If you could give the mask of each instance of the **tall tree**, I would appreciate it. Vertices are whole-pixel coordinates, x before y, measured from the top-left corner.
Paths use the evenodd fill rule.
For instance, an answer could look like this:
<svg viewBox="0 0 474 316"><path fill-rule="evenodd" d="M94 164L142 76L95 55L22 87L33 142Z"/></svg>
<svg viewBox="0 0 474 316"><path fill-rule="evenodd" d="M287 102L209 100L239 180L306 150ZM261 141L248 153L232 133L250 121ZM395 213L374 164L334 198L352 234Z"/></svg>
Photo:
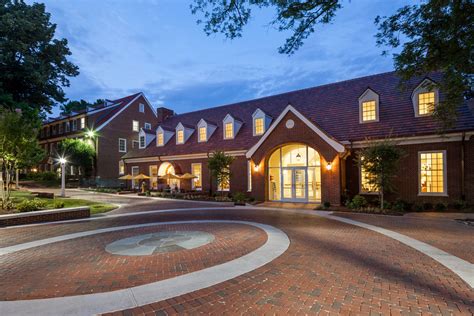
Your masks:
<svg viewBox="0 0 474 316"><path fill-rule="evenodd" d="M38 116L34 117L31 113L23 113L20 111L11 111L0 108L0 208L9 208L10 204L10 186L13 174L17 169L30 167L36 164L44 157L45 153L38 145L37 134Z"/></svg>
<svg viewBox="0 0 474 316"><path fill-rule="evenodd" d="M442 71L444 75L442 80L439 84L445 98L440 101L434 112L435 116L441 124L439 129L443 132L454 124L458 107L465 100L471 99L474 93L472 89L474 69L473 51L474 47L474 3L470 0L432 0L414 5L408 5L401 8L393 15L389 17L376 17L379 32L376 34L377 44L391 48L403 47L401 52L393 54L395 68L405 82L415 76L424 75L431 72ZM387 54L388 50L382 53Z"/></svg>
<svg viewBox="0 0 474 316"><path fill-rule="evenodd" d="M378 45L394 48L402 46L402 51L393 55L395 68L404 81L414 77L436 71L444 71L444 77L440 85L445 97L435 111L435 117L439 120L441 133L455 123L457 107L464 101L473 97L472 80L474 70L472 54L474 33L474 5L472 0L427 0L419 4L405 6L389 17L376 17L375 21L378 26L376 41ZM252 15L252 9L273 8L276 12L276 16L270 23L280 31L292 31L291 35L279 49L280 53L293 54L303 45L305 40L314 32L318 24L326 24L332 22L336 13L342 6L342 1L326 0L194 0L191 9L192 13L201 15L197 22L204 25L204 32L208 35L221 32L228 38L233 39L241 36Z"/></svg>
<svg viewBox="0 0 474 316"><path fill-rule="evenodd" d="M90 103L82 99L78 101L74 100L71 100L65 103L60 107L62 114L66 114L67 115L73 113L71 112L76 112L84 110L90 107L105 103L103 99L97 99L94 103Z"/></svg>
<svg viewBox="0 0 474 316"><path fill-rule="evenodd" d="M217 186L221 188L220 192L224 193L223 192L222 188L228 187L229 183L231 174L230 169L230 165L234 162L234 157L230 156L226 154L222 151L215 151L212 155L208 160L208 167L210 171L211 175L211 188L212 186L212 179L216 180Z"/></svg>
<svg viewBox="0 0 474 316"><path fill-rule="evenodd" d="M384 208L384 194L393 190L393 180L398 170L400 160L404 155L404 151L391 140L390 139L386 139L381 142L373 141L368 140L365 148L361 149L358 153L358 164L368 175L367 179L369 187L374 191L379 193L381 210Z"/></svg>
<svg viewBox="0 0 474 316"><path fill-rule="evenodd" d="M35 3L28 5L22 0L0 0L0 101L7 99L13 101L13 104L8 102L1 102L2 107L12 110L21 106L23 111L31 110L41 112L50 112L53 104L57 102L65 102L63 87L69 86L69 78L79 75L78 67L67 59L71 54L66 39L58 39L54 37L57 25L50 23L50 14L46 12L44 4Z"/></svg>
<svg viewBox="0 0 474 316"><path fill-rule="evenodd" d="M80 175L90 176L93 166L94 159L95 155L95 151L92 145L86 141L78 139L64 139L59 145L57 150L60 155L66 158L69 164L77 167L80 171Z"/></svg>

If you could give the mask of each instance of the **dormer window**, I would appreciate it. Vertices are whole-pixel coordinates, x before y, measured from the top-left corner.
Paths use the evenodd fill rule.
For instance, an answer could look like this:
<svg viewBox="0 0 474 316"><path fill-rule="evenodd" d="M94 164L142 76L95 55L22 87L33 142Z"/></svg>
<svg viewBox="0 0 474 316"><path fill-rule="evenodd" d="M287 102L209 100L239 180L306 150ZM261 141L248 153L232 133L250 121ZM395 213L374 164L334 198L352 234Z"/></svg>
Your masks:
<svg viewBox="0 0 474 316"><path fill-rule="evenodd" d="M413 92L412 96L412 100L415 114L416 117L423 116L427 116L432 115L439 101L439 91L436 85L436 83L429 79L426 79L417 86Z"/></svg>
<svg viewBox="0 0 474 316"><path fill-rule="evenodd" d="M157 145L160 146L164 146L164 134L163 132L159 132L158 134L157 132Z"/></svg>
<svg viewBox="0 0 474 316"><path fill-rule="evenodd" d="M360 123L364 123L377 122L379 121L379 96L376 92L369 88L359 97L359 119Z"/></svg>
<svg viewBox="0 0 474 316"><path fill-rule="evenodd" d="M252 115L253 121L253 136L259 136L264 134L267 129L270 125L272 120L272 118L264 113L261 109L257 109Z"/></svg>
<svg viewBox="0 0 474 316"><path fill-rule="evenodd" d="M234 139L241 127L243 123L240 121L236 119L231 115L227 114L223 121L223 138L227 140L228 139Z"/></svg>
<svg viewBox="0 0 474 316"><path fill-rule="evenodd" d="M176 140L177 144L183 144L184 142L184 130L178 130L176 136Z"/></svg>
<svg viewBox="0 0 474 316"><path fill-rule="evenodd" d="M234 138L233 131L233 123L225 123L225 127L224 136L225 139L230 139Z"/></svg>
<svg viewBox="0 0 474 316"><path fill-rule="evenodd" d="M217 126L203 119L202 119L198 122L197 126L198 134L198 142L207 142L214 132L216 130Z"/></svg>
<svg viewBox="0 0 474 316"><path fill-rule="evenodd" d="M198 133L199 133L198 140L200 142L206 142L207 140L207 128L205 127L200 127Z"/></svg>

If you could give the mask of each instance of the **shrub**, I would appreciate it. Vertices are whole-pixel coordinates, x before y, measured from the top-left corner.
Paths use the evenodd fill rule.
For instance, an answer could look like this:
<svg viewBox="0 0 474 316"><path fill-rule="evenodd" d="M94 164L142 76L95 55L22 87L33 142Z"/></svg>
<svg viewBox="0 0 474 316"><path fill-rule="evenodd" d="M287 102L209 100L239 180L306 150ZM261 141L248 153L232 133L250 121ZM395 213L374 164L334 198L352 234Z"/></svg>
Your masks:
<svg viewBox="0 0 474 316"><path fill-rule="evenodd" d="M330 208L331 204L329 203L331 202L325 201L323 204L324 209L326 209Z"/></svg>
<svg viewBox="0 0 474 316"><path fill-rule="evenodd" d="M433 208L433 204L428 202L424 202L426 203L423 203L423 210L428 211L428 210L432 210Z"/></svg>
<svg viewBox="0 0 474 316"><path fill-rule="evenodd" d="M53 172L41 172L43 173L39 173L38 176L39 180L46 181L53 181L58 179L58 177L57 173Z"/></svg>
<svg viewBox="0 0 474 316"><path fill-rule="evenodd" d="M423 206L418 204L415 204L413 208L415 211L415 212L419 212L423 211Z"/></svg>
<svg viewBox="0 0 474 316"><path fill-rule="evenodd" d="M447 208L445 204L441 203L437 203L435 206L435 210L438 211L445 211Z"/></svg>
<svg viewBox="0 0 474 316"><path fill-rule="evenodd" d="M401 199L397 199L393 204L392 209L401 212L407 212L412 210L413 204Z"/></svg>
<svg viewBox="0 0 474 316"><path fill-rule="evenodd" d="M357 194L347 206L351 209L359 209L367 205L367 201L366 201L365 197L358 195Z"/></svg>
<svg viewBox="0 0 474 316"><path fill-rule="evenodd" d="M64 208L65 204L63 201L55 201L53 205L54 208L57 209Z"/></svg>
<svg viewBox="0 0 474 316"><path fill-rule="evenodd" d="M16 208L21 212L29 212L38 210L45 207L46 206L46 202L42 200L35 198L36 199L28 200L24 200L18 204L17 204Z"/></svg>
<svg viewBox="0 0 474 316"><path fill-rule="evenodd" d="M468 206L466 201L462 200L455 200L452 205L453 208L457 210L459 210L466 209Z"/></svg>
<svg viewBox="0 0 474 316"><path fill-rule="evenodd" d="M392 203L388 202L389 201L384 201L383 204L383 209L387 210L391 210L392 208Z"/></svg>
<svg viewBox="0 0 474 316"><path fill-rule="evenodd" d="M236 192L233 196L233 201L239 203L241 203L245 201L246 199L246 195L244 193L240 192Z"/></svg>

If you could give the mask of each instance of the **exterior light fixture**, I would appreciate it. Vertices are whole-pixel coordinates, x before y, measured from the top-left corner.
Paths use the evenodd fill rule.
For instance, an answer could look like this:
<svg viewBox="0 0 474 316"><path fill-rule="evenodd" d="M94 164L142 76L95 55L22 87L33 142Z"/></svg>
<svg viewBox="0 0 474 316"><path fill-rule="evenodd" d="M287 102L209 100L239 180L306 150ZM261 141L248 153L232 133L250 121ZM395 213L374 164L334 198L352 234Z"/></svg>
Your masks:
<svg viewBox="0 0 474 316"><path fill-rule="evenodd" d="M332 168L332 165L329 161L326 166L326 168L329 172Z"/></svg>
<svg viewBox="0 0 474 316"><path fill-rule="evenodd" d="M90 138L94 138L95 136L95 131L92 130L88 130L86 133L86 137Z"/></svg>
<svg viewBox="0 0 474 316"><path fill-rule="evenodd" d="M301 157L300 153L299 152L296 156L297 161L300 161Z"/></svg>
<svg viewBox="0 0 474 316"><path fill-rule="evenodd" d="M67 160L63 157L60 157L59 160L58 160L61 165L65 165L63 164L67 163Z"/></svg>
<svg viewBox="0 0 474 316"><path fill-rule="evenodd" d="M254 166L254 171L258 172L259 168L259 165L257 164L255 165Z"/></svg>
<svg viewBox="0 0 474 316"><path fill-rule="evenodd" d="M65 171L65 166L67 162L67 161L64 157L60 157L58 160L61 166L61 196L64 197L66 196L65 191L65 176L66 178Z"/></svg>

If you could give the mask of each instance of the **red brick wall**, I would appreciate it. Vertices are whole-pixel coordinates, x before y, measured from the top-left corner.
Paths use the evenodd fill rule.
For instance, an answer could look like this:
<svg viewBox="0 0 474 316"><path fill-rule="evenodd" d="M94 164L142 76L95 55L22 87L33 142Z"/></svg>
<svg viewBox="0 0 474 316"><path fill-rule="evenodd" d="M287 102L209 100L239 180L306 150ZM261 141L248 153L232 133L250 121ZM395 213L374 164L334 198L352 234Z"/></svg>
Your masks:
<svg viewBox="0 0 474 316"><path fill-rule="evenodd" d="M78 211L70 210L65 210L61 212L49 214L39 214L35 215L31 214L32 216L14 218L4 219L0 218L0 227L19 225L23 225L44 222L49 222L75 219L86 218L90 217L90 209L85 209L83 210L76 210Z"/></svg>
<svg viewBox="0 0 474 316"><path fill-rule="evenodd" d="M406 155L400 162L400 168L394 180L394 185L397 191L386 197L391 200L398 198L417 203L430 202L434 203L441 202L449 202L461 198L461 142L445 142L441 143L419 144L399 146L404 150ZM418 172L418 151L446 150L447 162L447 189L448 197L434 196L418 196L419 187ZM355 150L347 159L346 164L346 177L348 193L352 196L359 193L360 175L356 160ZM466 145L466 187L466 197L472 201L474 188L474 143L471 139Z"/></svg>
<svg viewBox="0 0 474 316"><path fill-rule="evenodd" d="M469 140L468 138L465 143L465 193L466 199L470 204L474 204L474 136L471 136Z"/></svg>

